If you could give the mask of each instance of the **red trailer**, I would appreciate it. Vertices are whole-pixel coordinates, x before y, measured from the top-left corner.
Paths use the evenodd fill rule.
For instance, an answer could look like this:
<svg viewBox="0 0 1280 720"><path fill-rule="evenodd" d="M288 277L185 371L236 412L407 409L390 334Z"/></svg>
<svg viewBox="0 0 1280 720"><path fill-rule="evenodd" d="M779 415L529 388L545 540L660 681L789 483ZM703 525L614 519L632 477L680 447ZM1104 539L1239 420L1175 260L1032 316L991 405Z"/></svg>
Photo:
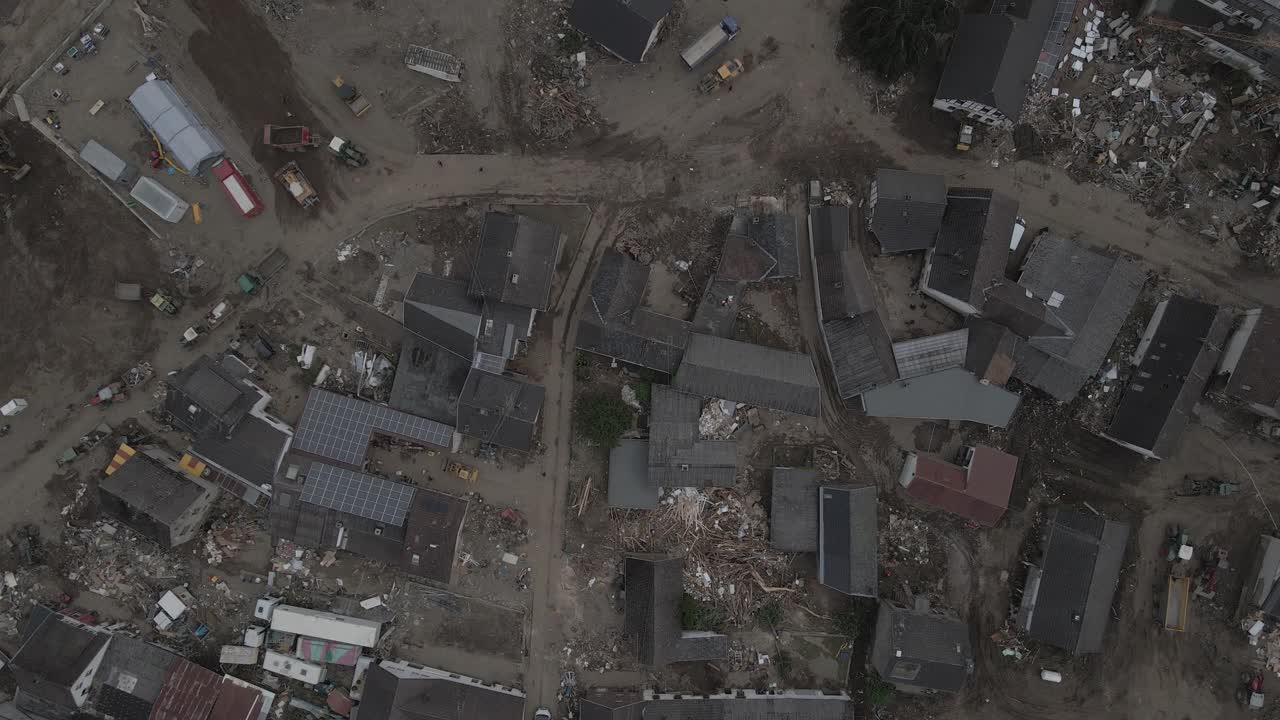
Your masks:
<svg viewBox="0 0 1280 720"><path fill-rule="evenodd" d="M224 157L216 162L211 168L215 176L242 215L247 218L251 218L261 213L263 208L260 198L233 162L228 158Z"/></svg>

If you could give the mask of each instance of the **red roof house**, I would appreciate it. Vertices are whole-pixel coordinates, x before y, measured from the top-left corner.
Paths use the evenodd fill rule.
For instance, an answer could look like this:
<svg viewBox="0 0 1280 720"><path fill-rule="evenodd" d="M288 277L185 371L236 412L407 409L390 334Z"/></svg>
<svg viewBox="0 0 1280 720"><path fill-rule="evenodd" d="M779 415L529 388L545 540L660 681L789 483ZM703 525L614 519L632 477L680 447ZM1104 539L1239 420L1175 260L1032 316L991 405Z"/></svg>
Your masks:
<svg viewBox="0 0 1280 720"><path fill-rule="evenodd" d="M961 466L946 462L935 457L913 453L909 455L900 478L900 483L905 489L908 496L920 502L964 517L981 526L994 526L1006 511L1018 465L1018 457L988 447L976 446L966 450L967 465Z"/></svg>

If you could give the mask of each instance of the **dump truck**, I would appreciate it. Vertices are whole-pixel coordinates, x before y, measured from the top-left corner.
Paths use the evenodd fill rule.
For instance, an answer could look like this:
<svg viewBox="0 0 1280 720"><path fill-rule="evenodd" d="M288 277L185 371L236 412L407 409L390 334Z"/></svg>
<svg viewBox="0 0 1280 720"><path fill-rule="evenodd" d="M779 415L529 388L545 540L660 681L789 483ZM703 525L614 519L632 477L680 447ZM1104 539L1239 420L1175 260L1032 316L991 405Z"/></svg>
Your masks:
<svg viewBox="0 0 1280 720"><path fill-rule="evenodd" d="M319 197L311 183L306 179L296 162L290 162L283 166L274 174L274 178L283 186L301 207L308 208L319 202Z"/></svg>
<svg viewBox="0 0 1280 720"><path fill-rule="evenodd" d="M370 109L371 105L369 101L363 97L356 86L345 82L342 76L338 74L333 81L338 97L348 106L355 116L360 117Z"/></svg>
<svg viewBox="0 0 1280 720"><path fill-rule="evenodd" d="M351 167L362 167L368 164L368 160L364 152L351 142L339 137L333 137L327 146L331 153Z"/></svg>
<svg viewBox="0 0 1280 720"><path fill-rule="evenodd" d="M737 22L732 16L727 16L701 36L681 54L681 58L689 69L694 69L735 37L740 30Z"/></svg>
<svg viewBox="0 0 1280 720"><path fill-rule="evenodd" d="M698 88L701 93L706 94L713 92L726 82L740 75L746 69L741 59L733 59L723 64L718 68L705 76L701 81Z"/></svg>
<svg viewBox="0 0 1280 720"><path fill-rule="evenodd" d="M263 134L263 143L273 148L290 152L299 152L319 146L321 142L320 138L314 135L309 127L300 125L290 126L269 125L264 125Z"/></svg>
<svg viewBox="0 0 1280 720"><path fill-rule="evenodd" d="M1176 577L1171 574L1168 578L1166 597L1164 605L1164 616L1163 625L1165 629L1183 633L1187 628L1189 612L1191 577Z"/></svg>
<svg viewBox="0 0 1280 720"><path fill-rule="evenodd" d="M265 285L287 265L289 257L283 250L277 247L273 250L250 270L243 273L237 278L237 283L241 291L246 294L254 294Z"/></svg>

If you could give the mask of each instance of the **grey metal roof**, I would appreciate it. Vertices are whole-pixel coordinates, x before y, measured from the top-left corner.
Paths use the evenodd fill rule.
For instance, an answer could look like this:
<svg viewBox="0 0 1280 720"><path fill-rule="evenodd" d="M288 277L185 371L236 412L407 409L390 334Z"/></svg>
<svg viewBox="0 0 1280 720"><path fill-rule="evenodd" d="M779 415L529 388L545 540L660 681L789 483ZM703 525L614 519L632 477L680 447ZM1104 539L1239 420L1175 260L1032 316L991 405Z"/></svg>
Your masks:
<svg viewBox="0 0 1280 720"><path fill-rule="evenodd" d="M138 452L128 459L110 475L102 477L99 481L99 490L118 498L128 505L131 511L145 515L167 525L175 521L197 500L204 494L205 490L191 479L165 467L158 461L142 452ZM129 517L121 519L129 523Z"/></svg>
<svg viewBox="0 0 1280 720"><path fill-rule="evenodd" d="M940 99L977 102L996 108L1013 121L1017 120L1034 74L1039 57L1056 5L1055 0L1027 0L1012 4L1015 8L1007 14L967 14L962 17L951 47L935 97Z"/></svg>
<svg viewBox="0 0 1280 720"><path fill-rule="evenodd" d="M608 248L600 259L593 281L587 310L588 316L601 323L608 323L630 320L631 313L639 307L643 299L650 266L635 261L613 248Z"/></svg>
<svg viewBox="0 0 1280 720"><path fill-rule="evenodd" d="M485 214L468 292L473 296L544 311L548 308L560 247L560 230L556 226L522 215L491 211Z"/></svg>
<svg viewBox="0 0 1280 720"><path fill-rule="evenodd" d="M672 0L575 0L569 12L568 21L574 28L622 59L636 64L643 60L653 31L672 9Z"/></svg>
<svg viewBox="0 0 1280 720"><path fill-rule="evenodd" d="M857 397L862 392L897 379L898 373L893 357L892 342L878 313L870 312L851 318L840 318L823 323L822 329L840 397L845 400Z"/></svg>
<svg viewBox="0 0 1280 720"><path fill-rule="evenodd" d="M820 480L813 469L776 467L772 470L770 526L770 545L773 549L788 552L815 552L818 547L818 516Z"/></svg>
<svg viewBox="0 0 1280 720"><path fill-rule="evenodd" d="M893 343L893 352L901 380L905 381L912 378L964 365L968 348L969 329L965 328L934 335Z"/></svg>
<svg viewBox="0 0 1280 720"><path fill-rule="evenodd" d="M1039 567L1037 588L1028 587L1022 602L1019 624L1037 639L1078 654L1100 653L1124 556L1129 530L1128 526L1091 513L1055 508L1047 516L1042 538L1043 554Z"/></svg>
<svg viewBox="0 0 1280 720"><path fill-rule="evenodd" d="M796 230L796 222L793 216L785 213L768 213L751 217L748 227L748 238L771 256L777 262L767 276L769 279L797 277L799 273L799 263Z"/></svg>
<svg viewBox="0 0 1280 720"><path fill-rule="evenodd" d="M75 709L71 692L81 673L88 667L112 637L104 631L94 631L66 617L39 605L33 605L23 634L22 643L9 664L19 691L66 709L69 713Z"/></svg>
<svg viewBox="0 0 1280 720"><path fill-rule="evenodd" d="M527 451L532 448L538 420L546 392L542 386L520 381L512 377L494 374L480 369L472 369L459 399L457 429L463 434L515 450Z"/></svg>
<svg viewBox="0 0 1280 720"><path fill-rule="evenodd" d="M1015 200L989 189L969 188L952 188L948 194L947 206L935 245L929 256L929 265L924 283L928 289L965 302L981 311L985 300L984 291L1001 280L1007 263L1009 244L1017 216L1018 204Z"/></svg>
<svg viewBox="0 0 1280 720"><path fill-rule="evenodd" d="M870 210L869 227L884 253L895 253L925 250L932 247L940 228L947 201L945 179L941 176L881 168L877 170L873 183L874 204Z"/></svg>
<svg viewBox="0 0 1280 720"><path fill-rule="evenodd" d="M111 181L126 181L136 174L136 170L113 152L94 139L88 139L79 153L79 157Z"/></svg>
<svg viewBox="0 0 1280 720"><path fill-rule="evenodd" d="M460 533L466 516L468 500L425 488L416 487L406 520L400 566L407 572L447 584L451 581Z"/></svg>
<svg viewBox="0 0 1280 720"><path fill-rule="evenodd" d="M962 689L974 671L974 661L968 625L955 617L934 611L916 611L881 600L878 612L876 630L870 657L871 664L883 679L908 692L931 691L954 693Z"/></svg>
<svg viewBox="0 0 1280 720"><path fill-rule="evenodd" d="M1013 416L1021 397L1001 387L980 382L974 374L958 367L880 386L861 395L866 414L873 416L971 421L1004 428Z"/></svg>
<svg viewBox="0 0 1280 720"><path fill-rule="evenodd" d="M230 436L207 434L196 438L191 449L193 453L211 464L255 487L272 483L284 455L291 446L292 432L254 415L249 415L238 424Z"/></svg>
<svg viewBox="0 0 1280 720"><path fill-rule="evenodd" d="M818 561L820 582L846 594L867 597L876 597L878 593L878 527L876 487L822 486L819 492L819 514Z"/></svg>
<svg viewBox="0 0 1280 720"><path fill-rule="evenodd" d="M483 305L481 325L476 340L476 347L479 351L508 359L515 358L517 344L528 340L531 323L532 309L503 303L486 301Z"/></svg>
<svg viewBox="0 0 1280 720"><path fill-rule="evenodd" d="M648 462L650 484L659 487L726 487L735 484L737 464L737 442L733 440L719 440L701 439L699 429L699 420L703 407L702 398L677 391L668 385L651 385L650 433Z"/></svg>
<svg viewBox="0 0 1280 720"><path fill-rule="evenodd" d="M1035 298L1018 297L1012 289L997 310L1011 306L1014 301L1033 302L1043 308L1044 325L1034 330L1025 322L1009 327L1027 338L1026 347L1020 350L1015 376L1061 400L1070 400L1100 368L1145 284L1146 274L1136 263L1085 247L1075 241L1048 234L1039 238L1029 254L1018 284L1033 294ZM1059 362L1036 362L1036 354L1045 355ZM998 312L992 320L1016 314L1011 310ZM1028 312L1034 312L1034 307L1023 305Z"/></svg>
<svg viewBox="0 0 1280 720"><path fill-rule="evenodd" d="M1266 534L1260 536L1258 545L1252 563L1250 574L1246 576L1241 603L1250 607L1256 607L1272 618L1280 616L1280 539Z"/></svg>
<svg viewBox="0 0 1280 720"><path fill-rule="evenodd" d="M190 174L198 174L204 164L222 156L225 151L219 140L196 116L167 80L150 80L137 88L129 97L130 104L146 126L154 131L175 161Z"/></svg>
<svg viewBox="0 0 1280 720"><path fill-rule="evenodd" d="M583 318L579 325L575 348L579 349L668 374L674 373L683 356L690 337L690 326L688 322L642 309L634 311L631 322L601 324L589 318Z"/></svg>
<svg viewBox="0 0 1280 720"><path fill-rule="evenodd" d="M373 432L397 436L412 441L444 447L450 447L454 430L452 426L418 417L390 408L316 388L310 391L296 433L293 448L297 451L356 467L362 466Z"/></svg>
<svg viewBox="0 0 1280 720"><path fill-rule="evenodd" d="M722 660L728 653L728 637L711 633L686 633L681 630L680 605L683 594L683 558L649 555L634 555L624 558L625 593L624 633L636 639L640 662L659 666L678 662Z"/></svg>
<svg viewBox="0 0 1280 720"><path fill-rule="evenodd" d="M1280 357L1280 312L1271 307L1264 307L1259 312L1258 319L1246 341L1240 357L1231 373L1226 390L1229 395L1246 402L1255 404L1263 408L1280 409L1280 364L1275 360Z"/></svg>
<svg viewBox="0 0 1280 720"><path fill-rule="evenodd" d="M403 483L322 463L314 462L308 471L301 498L304 502L394 526L403 525L415 491L413 486Z"/></svg>
<svg viewBox="0 0 1280 720"><path fill-rule="evenodd" d="M642 693L634 691L604 691L593 689L579 697L579 720L643 720L645 703Z"/></svg>
<svg viewBox="0 0 1280 720"><path fill-rule="evenodd" d="M659 485L651 479L649 469L649 444L647 440L635 439L623 439L610 451L608 470L608 503L610 507L630 509L652 509L657 507L660 493Z"/></svg>
<svg viewBox="0 0 1280 720"><path fill-rule="evenodd" d="M422 273L417 273L403 303L403 324L407 330L444 348L469 361L475 350L477 337L481 331L483 315L482 303L467 295L467 285L463 281Z"/></svg>
<svg viewBox="0 0 1280 720"><path fill-rule="evenodd" d="M450 425L457 420L458 401L472 365L471 359L447 350L439 345L411 332L404 334L389 403L392 407L410 414Z"/></svg>
<svg viewBox="0 0 1280 720"><path fill-rule="evenodd" d="M377 664L369 666L358 713L360 720L524 720L525 697L492 689L476 683L442 677L420 678L402 678Z"/></svg>
<svg viewBox="0 0 1280 720"><path fill-rule="evenodd" d="M806 355L705 335L693 334L672 384L676 389L701 396L727 399L752 405L817 417L820 409L820 390L811 359Z"/></svg>
<svg viewBox="0 0 1280 720"><path fill-rule="evenodd" d="M1105 434L1109 438L1144 451L1157 458L1167 458L1177 449L1178 441L1215 368L1231 322L1231 312L1213 305L1174 295L1161 305L1153 322L1158 322L1149 347L1126 387Z"/></svg>

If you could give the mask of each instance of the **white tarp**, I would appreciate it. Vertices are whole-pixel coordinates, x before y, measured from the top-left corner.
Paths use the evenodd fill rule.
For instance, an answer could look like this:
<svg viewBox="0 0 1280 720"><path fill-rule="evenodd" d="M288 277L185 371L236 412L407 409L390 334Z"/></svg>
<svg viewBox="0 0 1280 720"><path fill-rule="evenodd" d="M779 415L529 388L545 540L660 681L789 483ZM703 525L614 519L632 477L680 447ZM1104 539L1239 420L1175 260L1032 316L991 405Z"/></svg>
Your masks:
<svg viewBox="0 0 1280 720"><path fill-rule="evenodd" d="M152 80L143 84L131 94L129 100L135 111L149 128L154 131L175 162L188 172L194 174L200 171L202 164L222 156L225 150L214 134L205 127L182 100L169 82L162 80Z"/></svg>
<svg viewBox="0 0 1280 720"><path fill-rule="evenodd" d="M172 223L179 222L189 209L189 204L170 191L162 185L148 177L141 177L131 191L130 195L153 212L162 219Z"/></svg>
<svg viewBox="0 0 1280 720"><path fill-rule="evenodd" d="M380 636L381 622L286 605L281 605L275 609L271 621L271 630L279 632L284 632L364 647L376 647Z"/></svg>

